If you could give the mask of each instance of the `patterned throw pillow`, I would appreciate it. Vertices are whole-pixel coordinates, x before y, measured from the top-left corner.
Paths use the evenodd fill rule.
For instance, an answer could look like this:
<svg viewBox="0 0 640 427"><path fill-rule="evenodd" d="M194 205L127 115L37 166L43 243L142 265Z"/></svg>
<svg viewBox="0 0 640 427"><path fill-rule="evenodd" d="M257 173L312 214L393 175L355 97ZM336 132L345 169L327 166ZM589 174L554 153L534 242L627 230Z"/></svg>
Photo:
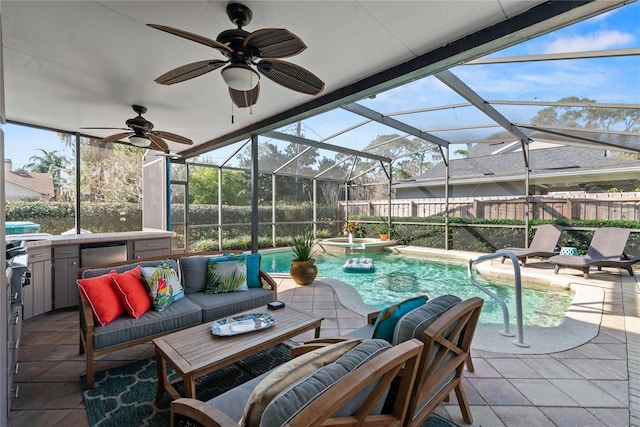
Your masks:
<svg viewBox="0 0 640 427"><path fill-rule="evenodd" d="M260 282L259 273L261 265L261 253L254 253L252 254L228 254L224 257L233 260L240 260L244 259L246 263L247 277L247 286L250 288L258 288L262 287L262 283Z"/></svg>
<svg viewBox="0 0 640 427"><path fill-rule="evenodd" d="M148 286L149 291L155 310L161 312L174 302L184 297L184 290L181 284L176 271L168 261L165 261L156 267L142 267L142 273Z"/></svg>
<svg viewBox="0 0 640 427"><path fill-rule="evenodd" d="M245 259L232 260L226 257L220 258L209 258L207 269L207 285L205 290L205 294L211 294L238 291L248 291L247 280L247 271Z"/></svg>

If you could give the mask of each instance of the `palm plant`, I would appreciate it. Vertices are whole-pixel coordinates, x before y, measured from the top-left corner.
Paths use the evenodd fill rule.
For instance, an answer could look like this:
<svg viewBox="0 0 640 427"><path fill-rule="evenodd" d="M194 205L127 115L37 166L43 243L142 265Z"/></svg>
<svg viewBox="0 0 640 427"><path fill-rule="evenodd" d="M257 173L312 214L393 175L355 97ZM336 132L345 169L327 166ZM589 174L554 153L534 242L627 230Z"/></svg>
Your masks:
<svg viewBox="0 0 640 427"><path fill-rule="evenodd" d="M312 230L306 229L300 233L293 236L292 241L292 249L295 261L307 261L312 259L313 253L313 246L315 242L316 238L315 234Z"/></svg>

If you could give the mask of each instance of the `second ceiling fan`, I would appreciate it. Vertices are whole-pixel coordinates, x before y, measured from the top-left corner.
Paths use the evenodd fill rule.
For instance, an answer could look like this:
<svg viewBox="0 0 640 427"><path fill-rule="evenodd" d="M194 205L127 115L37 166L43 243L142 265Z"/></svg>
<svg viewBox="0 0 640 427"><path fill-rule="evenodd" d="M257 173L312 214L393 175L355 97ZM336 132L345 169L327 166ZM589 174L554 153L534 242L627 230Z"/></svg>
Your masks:
<svg viewBox="0 0 640 427"><path fill-rule="evenodd" d="M324 82L311 72L300 66L278 59L296 55L306 49L304 42L294 34L285 29L267 28L249 33L241 28L248 25L252 18L252 11L247 7L238 3L229 3L226 9L229 18L238 28L222 31L215 40L179 29L162 25L146 24L154 28L216 49L225 56L226 60L213 59L200 61L184 65L171 70L155 79L158 84L169 85L185 81L213 71L226 65L221 72L222 76L229 88L229 94L234 104L241 109L256 104L260 89L259 81L260 74L285 87L305 94L318 95L324 88Z"/></svg>

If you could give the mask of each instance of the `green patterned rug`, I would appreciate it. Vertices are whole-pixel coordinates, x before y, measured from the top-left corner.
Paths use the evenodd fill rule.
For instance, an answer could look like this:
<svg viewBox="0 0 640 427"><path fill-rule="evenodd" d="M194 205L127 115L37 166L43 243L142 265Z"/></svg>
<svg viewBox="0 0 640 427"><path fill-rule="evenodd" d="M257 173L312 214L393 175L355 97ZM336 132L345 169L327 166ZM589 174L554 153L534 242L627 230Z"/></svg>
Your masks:
<svg viewBox="0 0 640 427"><path fill-rule="evenodd" d="M95 373L95 387L86 391L86 376L81 376L80 381L83 397L91 426L113 427L132 426L169 427L169 413L170 399L166 393L158 402L154 401L157 390L157 373L155 359L152 358L104 371ZM289 360L290 355L289 346L279 345L263 351L208 375L196 381L197 399L206 401L273 368ZM424 423L423 427L456 427L454 423L434 414ZM181 391L180 383L176 387Z"/></svg>
<svg viewBox="0 0 640 427"><path fill-rule="evenodd" d="M83 397L91 426L136 426L165 427L169 426L169 414L170 398L166 393L157 403L155 399L158 381L155 359L151 358L127 365L95 373L95 387L86 391L86 377L82 376L80 380ZM265 350L201 378L196 381L197 399L206 401L283 363L290 359L290 349L285 345L280 345ZM181 391L181 382L175 386Z"/></svg>

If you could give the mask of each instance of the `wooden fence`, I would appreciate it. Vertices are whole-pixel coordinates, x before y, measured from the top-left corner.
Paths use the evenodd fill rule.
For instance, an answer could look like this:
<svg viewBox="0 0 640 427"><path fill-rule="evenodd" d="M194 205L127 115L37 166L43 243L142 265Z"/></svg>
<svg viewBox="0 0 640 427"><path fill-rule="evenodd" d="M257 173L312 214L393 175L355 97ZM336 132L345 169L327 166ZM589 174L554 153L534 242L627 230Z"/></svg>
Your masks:
<svg viewBox="0 0 640 427"><path fill-rule="evenodd" d="M551 220L555 219L640 221L640 192L612 193L601 193L568 192L529 197L529 219ZM340 213L344 216L348 205L348 215L379 216L387 216L390 208L393 217L417 217L444 216L446 212L445 198L421 198L419 199L393 199L389 207L389 200L339 202ZM448 208L450 217L493 219L507 219L524 220L527 207L524 196L520 197L498 196L499 197L450 198Z"/></svg>

